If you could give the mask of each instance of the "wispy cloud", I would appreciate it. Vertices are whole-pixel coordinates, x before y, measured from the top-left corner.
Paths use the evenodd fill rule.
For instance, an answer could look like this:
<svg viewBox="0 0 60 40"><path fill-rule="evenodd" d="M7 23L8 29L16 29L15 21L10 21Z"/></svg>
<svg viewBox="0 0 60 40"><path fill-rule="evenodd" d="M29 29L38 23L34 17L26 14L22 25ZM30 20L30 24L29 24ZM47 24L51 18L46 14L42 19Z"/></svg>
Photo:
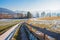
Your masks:
<svg viewBox="0 0 60 40"><path fill-rule="evenodd" d="M60 10L60 0L0 0L0 7L2 7L14 10L22 10L33 11L37 11L44 10L42 11L47 10L54 10L52 11L56 10Z"/></svg>

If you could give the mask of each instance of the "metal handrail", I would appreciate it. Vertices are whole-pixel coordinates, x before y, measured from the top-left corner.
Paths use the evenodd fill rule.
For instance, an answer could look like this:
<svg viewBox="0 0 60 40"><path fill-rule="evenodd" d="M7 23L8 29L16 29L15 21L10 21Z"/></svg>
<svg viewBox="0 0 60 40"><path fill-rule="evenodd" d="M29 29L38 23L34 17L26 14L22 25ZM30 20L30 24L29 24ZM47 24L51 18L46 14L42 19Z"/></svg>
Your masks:
<svg viewBox="0 0 60 40"><path fill-rule="evenodd" d="M0 40L10 40L13 36L16 30L19 26L17 26L21 23L18 24L14 26L6 32L0 36Z"/></svg>

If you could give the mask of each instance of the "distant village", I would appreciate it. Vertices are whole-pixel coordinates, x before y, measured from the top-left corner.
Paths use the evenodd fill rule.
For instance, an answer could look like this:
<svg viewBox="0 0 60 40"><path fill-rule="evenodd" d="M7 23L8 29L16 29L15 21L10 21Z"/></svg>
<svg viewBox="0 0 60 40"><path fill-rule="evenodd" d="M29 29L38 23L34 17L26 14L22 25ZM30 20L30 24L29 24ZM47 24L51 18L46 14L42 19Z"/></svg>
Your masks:
<svg viewBox="0 0 60 40"><path fill-rule="evenodd" d="M4 19L2 18L9 19L7 18L12 19L23 19L32 18L32 14L29 12L26 13L28 14L18 13L11 14L5 13L0 13L0 19Z"/></svg>
<svg viewBox="0 0 60 40"><path fill-rule="evenodd" d="M35 17L33 16L31 12L28 11L25 15L25 13L16 13L12 14L4 13L0 13L0 19L9 19L7 18L12 19L24 19L33 18L37 18L48 17L52 17L52 16L56 17L56 16L60 17L60 13L48 13L42 12L39 14L40 13L36 13Z"/></svg>

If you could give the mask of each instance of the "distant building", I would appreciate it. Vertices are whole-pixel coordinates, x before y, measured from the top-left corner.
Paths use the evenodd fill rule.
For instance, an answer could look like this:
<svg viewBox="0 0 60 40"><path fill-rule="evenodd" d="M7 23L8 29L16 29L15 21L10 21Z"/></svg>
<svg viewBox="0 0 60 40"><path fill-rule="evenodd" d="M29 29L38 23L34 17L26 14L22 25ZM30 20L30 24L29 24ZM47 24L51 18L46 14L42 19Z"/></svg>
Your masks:
<svg viewBox="0 0 60 40"><path fill-rule="evenodd" d="M60 13L57 13L57 16L60 17Z"/></svg>
<svg viewBox="0 0 60 40"><path fill-rule="evenodd" d="M2 18L2 14L0 12L0 20Z"/></svg>
<svg viewBox="0 0 60 40"><path fill-rule="evenodd" d="M45 17L45 12L42 12L41 15L41 17Z"/></svg>
<svg viewBox="0 0 60 40"><path fill-rule="evenodd" d="M57 16L57 14L56 13L52 13L52 16Z"/></svg>
<svg viewBox="0 0 60 40"><path fill-rule="evenodd" d="M51 17L51 13L47 13L46 16L47 17Z"/></svg>
<svg viewBox="0 0 60 40"><path fill-rule="evenodd" d="M13 18L13 16L9 14L0 14L0 18Z"/></svg>
<svg viewBox="0 0 60 40"><path fill-rule="evenodd" d="M36 17L39 18L39 13L38 14L37 12Z"/></svg>
<svg viewBox="0 0 60 40"><path fill-rule="evenodd" d="M17 18L23 18L23 13L17 13Z"/></svg>
<svg viewBox="0 0 60 40"><path fill-rule="evenodd" d="M24 14L23 17L26 18L27 16L27 14Z"/></svg>

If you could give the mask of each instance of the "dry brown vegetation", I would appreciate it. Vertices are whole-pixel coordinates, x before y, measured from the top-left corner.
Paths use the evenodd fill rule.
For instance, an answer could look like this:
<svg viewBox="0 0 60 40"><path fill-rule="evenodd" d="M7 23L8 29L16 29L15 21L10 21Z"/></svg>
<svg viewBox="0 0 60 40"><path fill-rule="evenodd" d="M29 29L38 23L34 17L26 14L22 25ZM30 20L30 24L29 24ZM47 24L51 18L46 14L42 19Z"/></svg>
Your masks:
<svg viewBox="0 0 60 40"><path fill-rule="evenodd" d="M60 17L45 17L43 18L38 18L38 20L60 20Z"/></svg>
<svg viewBox="0 0 60 40"><path fill-rule="evenodd" d="M28 25L27 26L31 32L32 32L37 36L39 37L37 38L42 38L43 40L44 36L44 33L40 32L40 34L37 34L37 31L39 31L33 28ZM45 35L45 40L50 40L48 37L48 35Z"/></svg>
<svg viewBox="0 0 60 40"><path fill-rule="evenodd" d="M48 29L49 31L56 32L56 33L60 33L60 28L57 28L55 29L53 27L55 24L39 24L39 23L34 23L35 22L33 19L32 20L30 19L27 21L28 24L31 24L32 23L32 25L40 28L45 28ZM60 20L60 17L45 17L45 18L37 18L37 22L38 20ZM33 23L32 22L33 22ZM53 29L54 29L54 30Z"/></svg>

